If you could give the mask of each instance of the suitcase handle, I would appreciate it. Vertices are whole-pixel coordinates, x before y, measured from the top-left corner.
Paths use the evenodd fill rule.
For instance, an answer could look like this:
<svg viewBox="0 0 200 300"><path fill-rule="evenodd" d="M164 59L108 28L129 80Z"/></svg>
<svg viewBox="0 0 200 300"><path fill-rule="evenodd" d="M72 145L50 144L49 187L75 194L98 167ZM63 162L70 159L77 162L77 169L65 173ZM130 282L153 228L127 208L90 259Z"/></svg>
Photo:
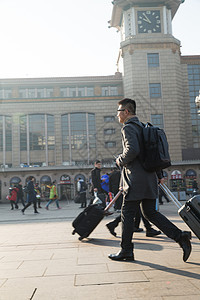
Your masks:
<svg viewBox="0 0 200 300"><path fill-rule="evenodd" d="M119 190L119 191L115 196L112 201L108 204L104 210L105 212L109 210L109 209L116 201L122 193L122 190Z"/></svg>
<svg viewBox="0 0 200 300"><path fill-rule="evenodd" d="M167 196L169 196L169 197L178 208L181 208L182 206L182 205L179 201L169 189L165 184L161 184L161 182L159 185L160 187Z"/></svg>

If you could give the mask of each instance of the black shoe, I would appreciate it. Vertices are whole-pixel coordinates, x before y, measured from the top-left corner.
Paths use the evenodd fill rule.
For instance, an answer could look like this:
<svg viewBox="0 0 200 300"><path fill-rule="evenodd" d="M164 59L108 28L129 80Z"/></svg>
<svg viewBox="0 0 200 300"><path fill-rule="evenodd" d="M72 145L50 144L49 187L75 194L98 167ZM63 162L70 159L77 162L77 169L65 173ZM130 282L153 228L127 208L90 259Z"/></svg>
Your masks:
<svg viewBox="0 0 200 300"><path fill-rule="evenodd" d="M152 228L151 229L146 231L146 236L149 237L153 237L161 234L161 231L158 231Z"/></svg>
<svg viewBox="0 0 200 300"><path fill-rule="evenodd" d="M183 231L181 235L181 237L179 241L178 242L180 246L183 250L183 261L186 262L190 255L192 248L190 240L191 238L191 232L187 231Z"/></svg>
<svg viewBox="0 0 200 300"><path fill-rule="evenodd" d="M23 208L21 211L24 216L24 213Z"/></svg>
<svg viewBox="0 0 200 300"><path fill-rule="evenodd" d="M113 260L118 261L134 261L134 255L132 250L127 252L122 250L117 253L115 254L109 254L108 257Z"/></svg>
<svg viewBox="0 0 200 300"><path fill-rule="evenodd" d="M34 211L35 214L39 214L39 212L38 211Z"/></svg>
<svg viewBox="0 0 200 300"><path fill-rule="evenodd" d="M159 202L159 205L163 205L163 202Z"/></svg>
<svg viewBox="0 0 200 300"><path fill-rule="evenodd" d="M134 232L143 232L143 229L141 228L136 228L135 227Z"/></svg>
<svg viewBox="0 0 200 300"><path fill-rule="evenodd" d="M107 224L106 225L106 226L111 234L116 237L116 235L117 235L115 231L114 232L115 226L113 224L109 223Z"/></svg>

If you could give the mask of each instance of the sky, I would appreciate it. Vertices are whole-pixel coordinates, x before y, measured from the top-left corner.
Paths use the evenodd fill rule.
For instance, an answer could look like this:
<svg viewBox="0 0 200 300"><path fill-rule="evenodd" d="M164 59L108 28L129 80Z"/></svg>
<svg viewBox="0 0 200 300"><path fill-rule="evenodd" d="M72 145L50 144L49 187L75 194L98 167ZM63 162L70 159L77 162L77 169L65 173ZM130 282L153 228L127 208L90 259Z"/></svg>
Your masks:
<svg viewBox="0 0 200 300"><path fill-rule="evenodd" d="M1 42L0 53L0 78L11 78L52 77L87 76L93 76L110 75L114 74L117 70L116 64L118 56L120 44L120 35L115 28L108 28L112 13L112 7L111 0L11 0L0 0L0 38ZM200 0L187 0L181 5L173 21L173 35L181 41L181 51L182 55L200 55L200 43L198 39L199 33L199 24ZM120 64L120 72L123 72L122 64Z"/></svg>

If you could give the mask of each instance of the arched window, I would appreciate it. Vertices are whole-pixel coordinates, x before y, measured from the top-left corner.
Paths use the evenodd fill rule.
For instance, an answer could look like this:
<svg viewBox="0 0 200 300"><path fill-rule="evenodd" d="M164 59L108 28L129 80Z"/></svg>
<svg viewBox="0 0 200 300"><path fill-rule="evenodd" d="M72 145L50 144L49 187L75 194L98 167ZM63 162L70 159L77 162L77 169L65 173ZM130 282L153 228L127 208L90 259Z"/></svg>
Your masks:
<svg viewBox="0 0 200 300"><path fill-rule="evenodd" d="M82 174L77 174L74 179L75 184L76 183L78 179L79 178L84 179L82 180L86 181L86 179L84 175Z"/></svg>
<svg viewBox="0 0 200 300"><path fill-rule="evenodd" d="M16 177L12 177L10 181L10 185L11 187L18 184L21 180L19 177L15 176Z"/></svg>
<svg viewBox="0 0 200 300"><path fill-rule="evenodd" d="M197 176L196 170L195 172L193 169L188 169L186 172L185 176L187 177L185 178L196 178Z"/></svg>
<svg viewBox="0 0 200 300"><path fill-rule="evenodd" d="M40 180L40 184L50 184L51 182L51 178L47 175L43 175L45 176L42 176Z"/></svg>

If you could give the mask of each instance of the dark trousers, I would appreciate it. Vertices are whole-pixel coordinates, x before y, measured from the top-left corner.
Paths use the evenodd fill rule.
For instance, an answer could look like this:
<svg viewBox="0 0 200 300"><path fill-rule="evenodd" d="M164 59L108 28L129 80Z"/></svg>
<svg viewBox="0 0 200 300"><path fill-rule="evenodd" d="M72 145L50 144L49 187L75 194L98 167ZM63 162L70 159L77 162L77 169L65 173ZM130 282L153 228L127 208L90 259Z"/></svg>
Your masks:
<svg viewBox="0 0 200 300"><path fill-rule="evenodd" d="M165 234L170 238L178 242L181 236L182 231L177 227L163 215L155 209L156 204L156 200L152 199L142 199L144 200L132 201L124 201L122 208L122 213L121 217L122 223L122 237L121 246L123 250L128 251L133 250L133 245L132 240L134 229L134 221L136 214L139 208L141 202L141 207L143 215L152 223L157 227Z"/></svg>
<svg viewBox="0 0 200 300"><path fill-rule="evenodd" d="M32 205L30 204L33 204L34 210L34 212L37 212L37 204L36 206L37 201L32 201L34 202L28 202L22 210L23 212L30 206Z"/></svg>
<svg viewBox="0 0 200 300"><path fill-rule="evenodd" d="M18 209L18 205L17 205L16 201L14 201L10 200L11 208L12 209L14 209L14 206L17 210Z"/></svg>
<svg viewBox="0 0 200 300"><path fill-rule="evenodd" d="M23 206L24 208L25 206L25 205L23 197L17 197L16 205L17 204L20 202L20 199Z"/></svg>
<svg viewBox="0 0 200 300"><path fill-rule="evenodd" d="M145 218L144 217L141 211L140 207L139 205L139 209L136 213L135 219L135 223L134 225L136 229L138 229L140 224L141 218L147 231L151 229L151 225L147 219Z"/></svg>
<svg viewBox="0 0 200 300"><path fill-rule="evenodd" d="M81 197L80 201L81 203L81 207L84 208L87 206L86 197L86 192L82 192L81 194L80 192L80 197Z"/></svg>

